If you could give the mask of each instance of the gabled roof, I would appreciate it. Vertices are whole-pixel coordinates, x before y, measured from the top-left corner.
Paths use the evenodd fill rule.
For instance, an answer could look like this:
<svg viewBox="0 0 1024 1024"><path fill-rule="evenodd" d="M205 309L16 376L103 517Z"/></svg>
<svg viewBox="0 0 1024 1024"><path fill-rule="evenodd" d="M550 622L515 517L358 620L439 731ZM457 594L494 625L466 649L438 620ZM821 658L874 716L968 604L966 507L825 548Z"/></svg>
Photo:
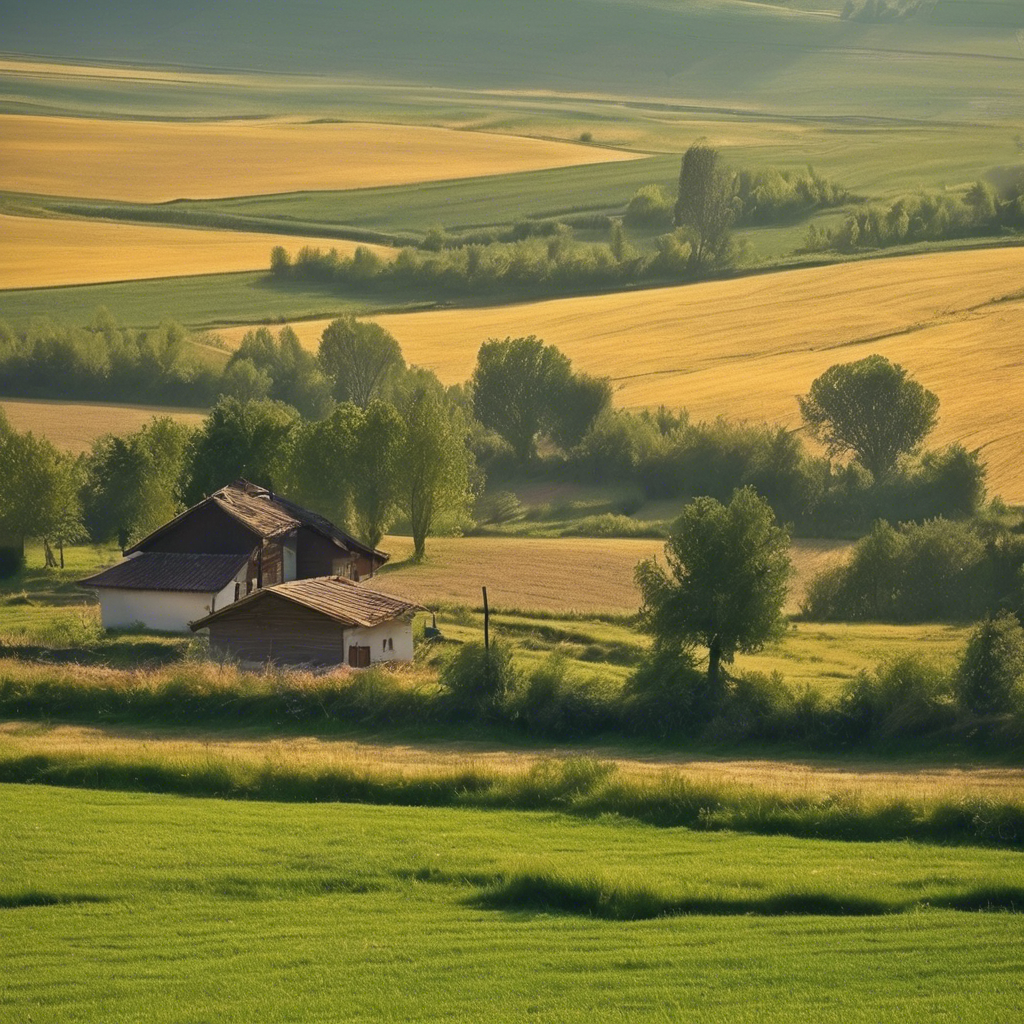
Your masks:
<svg viewBox="0 0 1024 1024"><path fill-rule="evenodd" d="M217 491L159 528L129 549L126 554L142 550L148 543L168 532L196 510L211 503L225 512L261 539L267 540L279 537L301 526L306 526L343 548L356 551L383 563L390 557L387 553L371 548L341 530L327 519L268 490L243 479L239 479Z"/></svg>
<svg viewBox="0 0 1024 1024"><path fill-rule="evenodd" d="M128 558L100 573L79 581L82 586L99 588L214 593L226 587L248 560L248 555L228 554L191 554L152 552L143 552Z"/></svg>
<svg viewBox="0 0 1024 1024"><path fill-rule="evenodd" d="M308 608L345 626L372 627L423 607L412 602L370 590L359 584L342 577L317 577L308 579L297 580L259 589L238 601L228 605L209 615L190 624L193 630L204 628L213 620L233 615L258 602L278 598Z"/></svg>

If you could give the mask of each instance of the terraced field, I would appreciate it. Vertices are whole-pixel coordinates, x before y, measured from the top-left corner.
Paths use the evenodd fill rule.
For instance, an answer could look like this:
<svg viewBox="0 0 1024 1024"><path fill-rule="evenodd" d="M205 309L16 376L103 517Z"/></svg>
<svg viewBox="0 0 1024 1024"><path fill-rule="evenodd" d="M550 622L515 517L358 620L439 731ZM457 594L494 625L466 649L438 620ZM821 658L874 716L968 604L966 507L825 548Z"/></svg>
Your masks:
<svg viewBox="0 0 1024 1024"><path fill-rule="evenodd" d="M47 287L193 275L214 274L266 269L271 248L281 244L294 249L306 244L337 249L348 256L357 246L355 242L244 232L188 229L96 220L53 219L0 215L0 233L5 241L0 253L0 289ZM393 251L381 246L368 246L386 259Z"/></svg>
<svg viewBox="0 0 1024 1024"><path fill-rule="evenodd" d="M633 153L528 138L417 126L276 119L204 122L162 122L0 115L4 159L0 167L0 189L23 193L153 202L286 192L307 189L352 189L634 159Z"/></svg>

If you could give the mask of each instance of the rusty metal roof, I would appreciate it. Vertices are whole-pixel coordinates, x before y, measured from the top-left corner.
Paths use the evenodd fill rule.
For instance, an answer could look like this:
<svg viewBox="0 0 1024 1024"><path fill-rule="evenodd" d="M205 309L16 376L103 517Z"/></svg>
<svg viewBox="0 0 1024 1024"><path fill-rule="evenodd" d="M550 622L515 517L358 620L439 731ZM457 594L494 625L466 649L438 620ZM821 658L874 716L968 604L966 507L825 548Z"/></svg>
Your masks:
<svg viewBox="0 0 1024 1024"><path fill-rule="evenodd" d="M248 555L184 554L178 553L144 552L127 558L107 570L79 581L82 586L100 588L215 593L226 587L248 560Z"/></svg>
<svg viewBox="0 0 1024 1024"><path fill-rule="evenodd" d="M162 526L128 550L128 554L144 549L146 544L168 531L195 510L211 502L264 540L280 537L304 524L347 550L358 551L383 563L390 557L387 553L368 547L340 529L324 517L300 506L267 489L243 479L239 479L222 488Z"/></svg>
<svg viewBox="0 0 1024 1024"><path fill-rule="evenodd" d="M202 628L215 619L239 613L256 602L274 598L280 598L313 610L345 626L372 627L423 607L415 603L374 591L343 577L317 577L292 581L263 588L191 624L193 631Z"/></svg>

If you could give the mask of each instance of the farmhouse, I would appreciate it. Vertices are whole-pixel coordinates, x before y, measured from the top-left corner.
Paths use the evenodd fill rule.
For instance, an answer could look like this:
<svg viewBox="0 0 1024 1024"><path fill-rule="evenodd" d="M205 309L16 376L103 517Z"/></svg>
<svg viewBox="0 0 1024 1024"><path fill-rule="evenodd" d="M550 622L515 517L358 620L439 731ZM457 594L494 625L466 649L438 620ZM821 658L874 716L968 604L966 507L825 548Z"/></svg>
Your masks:
<svg viewBox="0 0 1024 1024"><path fill-rule="evenodd" d="M98 591L104 628L123 628L135 623L160 631L185 632L192 621L200 619L260 588L316 577L340 577L353 581L372 575L388 558L388 554L365 546L324 518L246 480L237 480L190 508L130 548L120 564L79 582Z"/></svg>
<svg viewBox="0 0 1024 1024"><path fill-rule="evenodd" d="M192 623L192 630L208 629L212 651L219 656L234 658L244 662L326 665L348 664L353 667L365 667L377 662L411 660L413 656L412 618L419 605L367 589L342 576L289 581L260 589Z"/></svg>

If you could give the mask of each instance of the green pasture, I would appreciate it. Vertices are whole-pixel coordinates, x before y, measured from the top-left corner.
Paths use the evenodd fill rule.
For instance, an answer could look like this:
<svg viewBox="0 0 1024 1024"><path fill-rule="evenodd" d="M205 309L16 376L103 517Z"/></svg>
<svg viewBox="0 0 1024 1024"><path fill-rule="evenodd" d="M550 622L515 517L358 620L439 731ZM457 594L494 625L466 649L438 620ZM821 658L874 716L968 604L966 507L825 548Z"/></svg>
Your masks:
<svg viewBox="0 0 1024 1024"><path fill-rule="evenodd" d="M493 91L492 108L517 93L520 106L538 105L552 94L584 95L613 102L657 101L663 107L897 119L987 121L1018 117L1023 88L1016 31L1024 27L1020 2L991 3L957 0L922 4L913 18L883 23L841 20L835 3L770 4L723 0L666 3L661 0L527 0L527 5L481 0L469 6L448 0L432 5L400 0L383 11L352 1L284 6L265 0L229 0L181 19L164 5L117 0L99 8L58 5L55 0L40 0L29 13L6 19L4 49L59 58L284 73L294 76L288 84L170 83L155 80L117 85L93 79L55 81L10 76L2 97L9 109L102 111L151 116L181 116L181 111L236 116L286 108L345 117L344 81L392 86L396 104L423 105L412 93L447 92L457 104L462 93Z"/></svg>
<svg viewBox="0 0 1024 1024"><path fill-rule="evenodd" d="M335 316L347 313L367 314L382 310L395 311L424 303L423 296L403 296L392 303L378 295L356 295L341 285L320 285L310 282L280 281L263 272L240 273L168 278L118 283L0 291L0 319L21 330L38 318L71 324L87 323L99 308L107 309L118 323L138 327L153 327L171 319L195 328L234 323L268 322Z"/></svg>
<svg viewBox="0 0 1024 1024"><path fill-rule="evenodd" d="M11 1021L423 1021L830 1021L1011 1021L1020 1013L1019 946L1024 937L1018 853L902 843L842 843L657 829L612 818L586 822L558 814L335 805L275 805L8 785L0 787L2 879L0 883L0 1016Z"/></svg>

